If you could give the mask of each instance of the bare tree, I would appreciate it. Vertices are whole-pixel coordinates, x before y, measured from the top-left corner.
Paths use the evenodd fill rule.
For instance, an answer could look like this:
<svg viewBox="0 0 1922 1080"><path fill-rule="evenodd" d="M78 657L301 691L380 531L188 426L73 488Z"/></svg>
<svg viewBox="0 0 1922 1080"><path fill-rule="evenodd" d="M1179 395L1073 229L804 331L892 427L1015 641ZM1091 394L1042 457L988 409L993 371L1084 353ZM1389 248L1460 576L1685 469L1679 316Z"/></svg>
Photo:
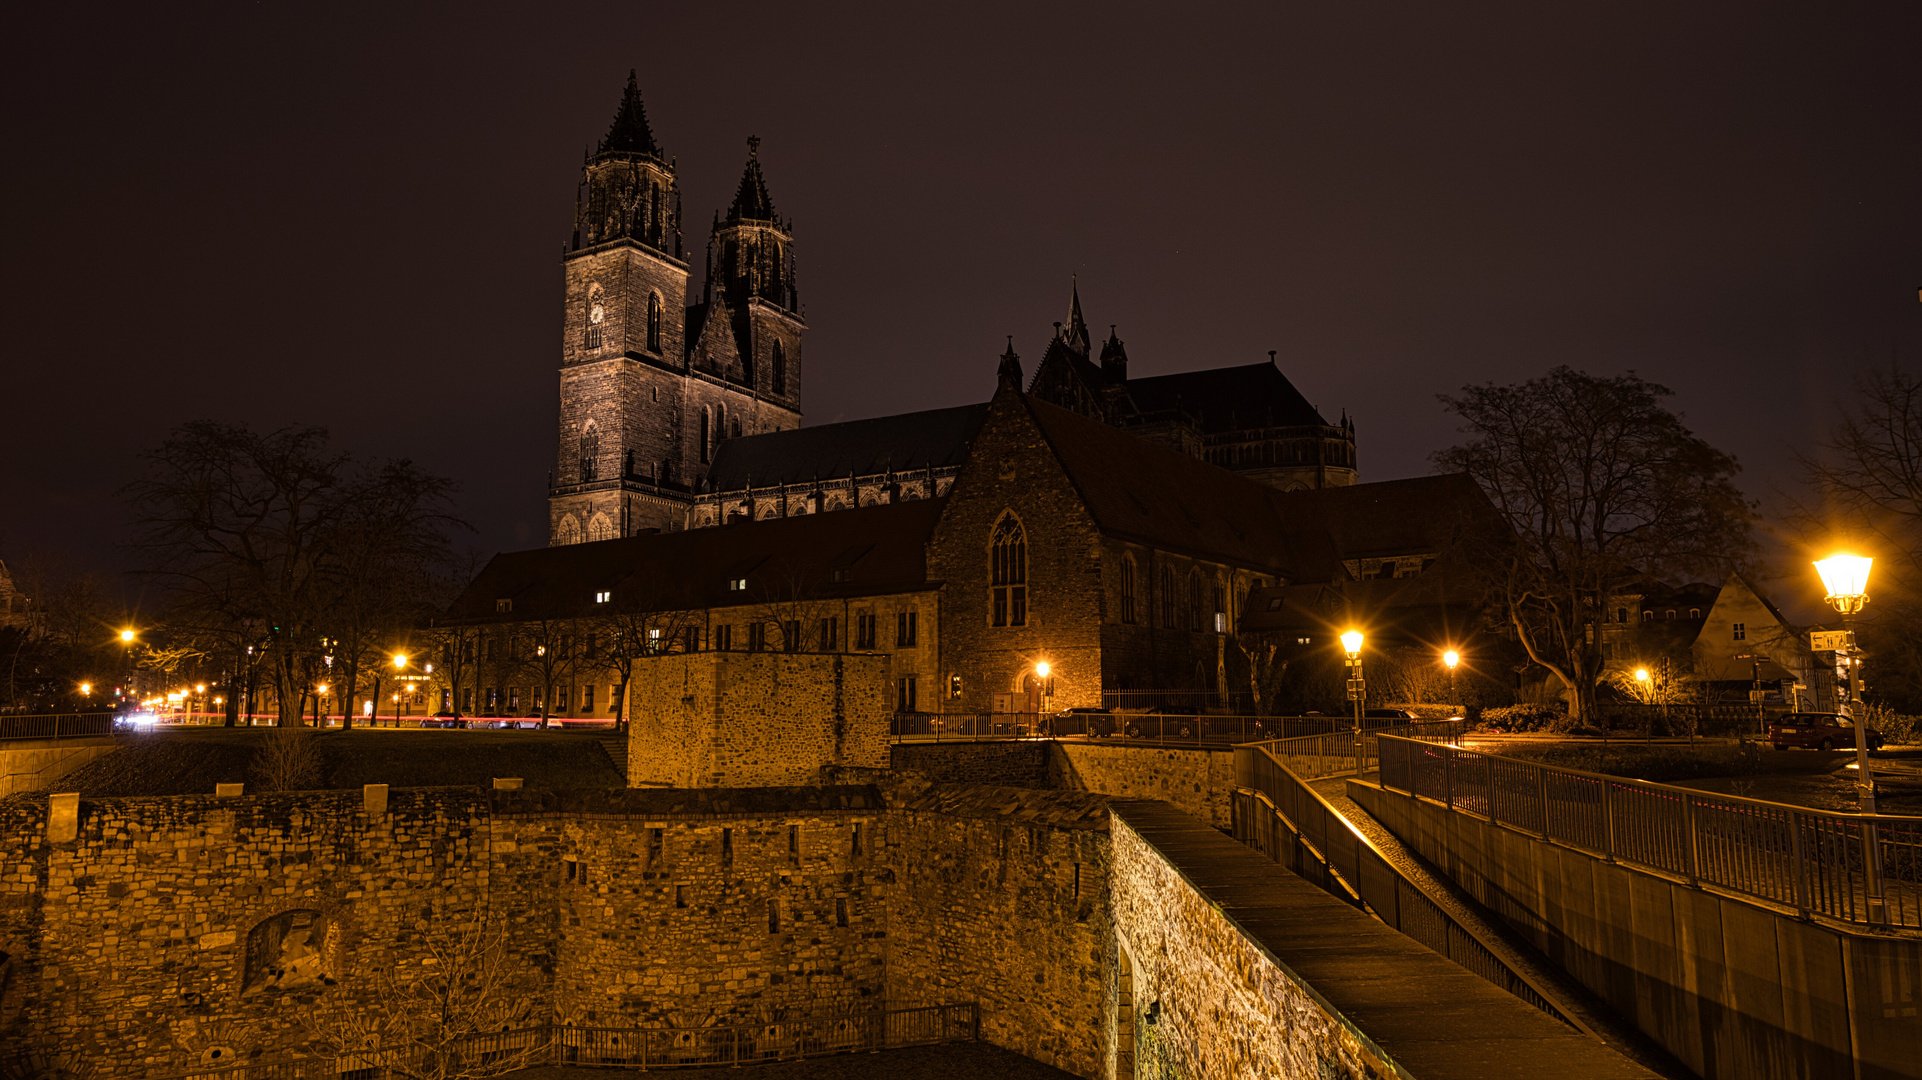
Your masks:
<svg viewBox="0 0 1922 1080"><path fill-rule="evenodd" d="M287 791L312 790L320 785L322 778L321 760L313 741L315 735L302 727L282 727L273 730L257 750L251 763L251 771L266 791Z"/></svg>
<svg viewBox="0 0 1922 1080"><path fill-rule="evenodd" d="M434 561L445 556L445 529L457 523L447 510L452 484L401 461L370 467L330 448L323 429L289 427L261 435L242 426L200 421L185 425L145 457L146 471L126 489L137 519L136 547L147 560L146 572L167 586L181 621L246 639L275 687L281 724L300 724L300 705L326 655L347 658L339 681L352 690L357 667L379 635L378 623L404 622Z"/></svg>
<svg viewBox="0 0 1922 1080"><path fill-rule="evenodd" d="M569 681L578 660L575 637L576 621L571 619L540 617L516 624L509 640L510 656L527 675L540 684L540 727L548 728L556 687Z"/></svg>
<svg viewBox="0 0 1922 1080"><path fill-rule="evenodd" d="M792 652L812 651L825 647L820 631L822 620L834 607L821 596L819 586L825 572L822 568L807 565L794 558L781 558L757 573L754 597L748 617L763 627L764 638L770 649Z"/></svg>
<svg viewBox="0 0 1922 1080"><path fill-rule="evenodd" d="M688 630L699 624L699 612L690 609L659 607L648 599L649 594L659 596L658 591L645 591L629 599L616 595L614 610L587 621L603 643L604 653L599 659L618 677L618 721L621 729L626 730L628 693L636 658L659 655L684 648Z"/></svg>
<svg viewBox="0 0 1922 1080"><path fill-rule="evenodd" d="M538 971L508 949L504 919L483 912L471 918L459 913L437 912L417 925L419 947L412 954L398 956L370 971L374 1002L370 1005L333 996L305 1019L312 1045L336 1056L341 1073L384 1068L383 1075L410 1080L471 1080L547 1063L547 1036L536 1024L537 1012L545 1005Z"/></svg>
<svg viewBox="0 0 1922 1080"><path fill-rule="evenodd" d="M1440 400L1463 419L1469 441L1434 455L1440 468L1469 473L1483 488L1514 532L1480 560L1491 569L1490 580L1527 655L1563 683L1574 719L1589 717L1604 668L1599 640L1608 594L1635 575L1729 569L1751 555L1754 508L1733 482L1737 460L1701 440L1661 403L1672 392L1632 374L1603 378L1559 366L1540 378L1512 386L1472 386Z"/></svg>

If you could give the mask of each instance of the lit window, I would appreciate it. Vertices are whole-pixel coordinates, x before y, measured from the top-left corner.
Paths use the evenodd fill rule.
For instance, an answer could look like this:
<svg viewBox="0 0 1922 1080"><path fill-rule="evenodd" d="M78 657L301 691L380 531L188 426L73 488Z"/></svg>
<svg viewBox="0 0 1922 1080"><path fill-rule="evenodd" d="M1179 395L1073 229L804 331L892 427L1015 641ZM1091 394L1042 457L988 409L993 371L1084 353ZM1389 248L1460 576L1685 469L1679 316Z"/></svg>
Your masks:
<svg viewBox="0 0 1922 1080"><path fill-rule="evenodd" d="M597 591L594 595L594 602L598 604L604 604L610 602L611 598L611 591Z"/></svg>
<svg viewBox="0 0 1922 1080"><path fill-rule="evenodd" d="M513 602L511 598L502 598L496 600L496 613L511 613L513 606Z"/></svg>
<svg viewBox="0 0 1922 1080"><path fill-rule="evenodd" d="M740 577L728 579L728 587L729 591L745 591L747 588L747 577Z"/></svg>

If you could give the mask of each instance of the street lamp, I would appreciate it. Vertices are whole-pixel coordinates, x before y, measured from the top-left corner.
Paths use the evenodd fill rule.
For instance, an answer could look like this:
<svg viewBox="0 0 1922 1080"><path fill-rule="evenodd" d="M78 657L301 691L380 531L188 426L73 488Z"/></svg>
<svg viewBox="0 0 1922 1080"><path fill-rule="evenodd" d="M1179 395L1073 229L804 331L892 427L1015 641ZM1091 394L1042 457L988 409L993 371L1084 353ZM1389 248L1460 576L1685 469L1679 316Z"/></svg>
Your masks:
<svg viewBox="0 0 1922 1080"><path fill-rule="evenodd" d="M1855 644L1854 617L1862 611L1868 599L1867 584L1873 560L1868 557L1838 554L1814 563L1827 592L1826 600L1843 618L1845 646L1844 657L1849 673L1848 701L1845 708L1855 727L1857 756L1857 784L1859 808L1864 813L1876 813L1875 795L1870 769L1860 690L1860 653Z"/></svg>
<svg viewBox="0 0 1922 1080"><path fill-rule="evenodd" d="M1365 685L1360 654L1364 640L1363 633L1356 629L1351 629L1339 635L1346 657L1345 665L1348 670L1346 685L1347 696L1353 703L1356 767L1358 776L1362 770L1362 721L1365 692Z"/></svg>
<svg viewBox="0 0 1922 1080"><path fill-rule="evenodd" d="M1460 709L1459 697L1456 680L1456 670L1460 662L1460 653L1453 649L1447 649L1442 655L1442 661L1448 672L1450 683L1451 702L1456 709Z"/></svg>
<svg viewBox="0 0 1922 1080"><path fill-rule="evenodd" d="M1046 661L1038 661L1035 665L1034 669L1041 696L1041 717L1048 717L1052 711L1051 706L1052 692L1051 681L1052 665ZM1037 729L1041 729L1043 724L1052 722L1038 718Z"/></svg>

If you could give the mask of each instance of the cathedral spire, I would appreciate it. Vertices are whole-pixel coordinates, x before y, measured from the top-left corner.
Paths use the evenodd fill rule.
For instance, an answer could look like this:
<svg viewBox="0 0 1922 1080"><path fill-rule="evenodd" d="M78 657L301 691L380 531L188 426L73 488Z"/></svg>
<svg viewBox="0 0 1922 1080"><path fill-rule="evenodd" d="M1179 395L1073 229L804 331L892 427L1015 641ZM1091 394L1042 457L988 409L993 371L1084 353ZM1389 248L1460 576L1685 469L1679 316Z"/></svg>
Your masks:
<svg viewBox="0 0 1922 1080"><path fill-rule="evenodd" d="M998 369L998 382L1017 391L1021 390L1023 378L1019 355L1015 351L1012 344L1012 336L1009 334L1007 348L1000 358Z"/></svg>
<svg viewBox="0 0 1922 1080"><path fill-rule="evenodd" d="M635 69L631 69L623 96L607 135L600 141L597 156L617 154L640 154L658 158L662 155L646 118Z"/></svg>
<svg viewBox="0 0 1922 1080"><path fill-rule="evenodd" d="M1071 278L1071 305L1064 339L1069 348L1085 360L1091 351L1091 340L1087 324L1083 316L1078 294L1078 282Z"/></svg>
<svg viewBox="0 0 1922 1080"><path fill-rule="evenodd" d="M761 221L775 221L775 213L758 159L758 147L761 141L758 136L750 136L748 140L749 156L733 202L725 219L730 223L746 220Z"/></svg>

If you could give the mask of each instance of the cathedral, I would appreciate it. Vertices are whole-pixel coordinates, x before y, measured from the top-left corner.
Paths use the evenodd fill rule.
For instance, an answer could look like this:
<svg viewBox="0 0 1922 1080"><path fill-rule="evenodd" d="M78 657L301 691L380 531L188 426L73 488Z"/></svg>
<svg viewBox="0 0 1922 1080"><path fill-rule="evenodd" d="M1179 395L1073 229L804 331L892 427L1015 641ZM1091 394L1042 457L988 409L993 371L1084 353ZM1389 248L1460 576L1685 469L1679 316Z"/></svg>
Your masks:
<svg viewBox="0 0 1922 1080"><path fill-rule="evenodd" d="M985 403L803 429L800 425L804 313L798 298L792 225L775 211L753 137L733 202L710 226L699 300L691 303L675 164L655 139L632 71L611 125L581 167L572 237L565 249L558 447L550 485L550 544L558 545L940 497L961 468L988 407ZM1345 414L1333 425L1282 375L1271 351L1267 362L1130 379L1126 349L1114 326L1096 354L1077 290L1072 286L1068 317L1054 329L1026 391L1034 397L1284 491L1343 487L1358 482L1354 426ZM1020 360L1011 343L1001 362L1001 379L1020 382Z"/></svg>

